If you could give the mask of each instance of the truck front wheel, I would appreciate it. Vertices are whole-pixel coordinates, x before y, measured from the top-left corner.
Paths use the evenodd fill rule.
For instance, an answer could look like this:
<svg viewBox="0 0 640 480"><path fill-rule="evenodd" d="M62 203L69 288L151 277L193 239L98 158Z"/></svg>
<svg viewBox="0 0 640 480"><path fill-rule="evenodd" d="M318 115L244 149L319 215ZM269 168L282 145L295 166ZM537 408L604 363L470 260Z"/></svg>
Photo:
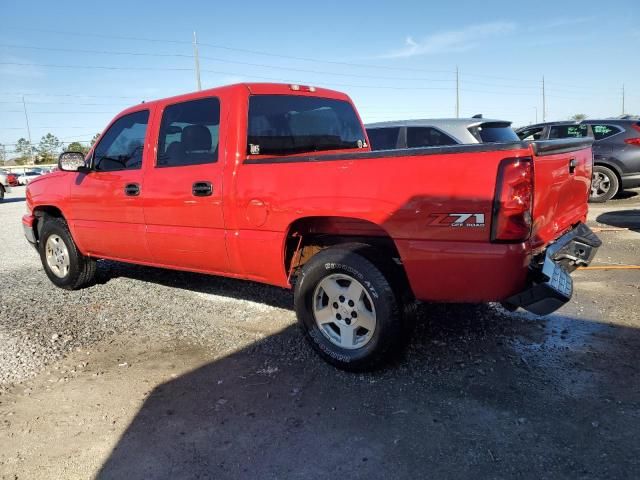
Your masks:
<svg viewBox="0 0 640 480"><path fill-rule="evenodd" d="M320 356L338 368L351 371L361 371L373 369L398 350L403 340L402 309L391 283L381 270L361 252L368 247L364 245L360 247L340 246L327 248L314 256L302 267L295 289L295 309L299 323L307 339Z"/></svg>
<svg viewBox="0 0 640 480"><path fill-rule="evenodd" d="M66 223L63 219L53 217L45 218L40 234L39 245L39 251L44 270L51 281L58 287L70 290L78 289L88 285L93 281L96 271L96 260L86 257L79 252L73 240Z"/></svg>

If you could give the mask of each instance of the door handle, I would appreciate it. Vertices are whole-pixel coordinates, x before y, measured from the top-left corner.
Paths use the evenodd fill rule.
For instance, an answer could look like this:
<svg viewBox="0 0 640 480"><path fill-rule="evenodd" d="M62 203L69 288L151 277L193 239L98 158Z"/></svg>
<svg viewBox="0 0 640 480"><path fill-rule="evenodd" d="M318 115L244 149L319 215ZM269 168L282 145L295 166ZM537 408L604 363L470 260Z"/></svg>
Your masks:
<svg viewBox="0 0 640 480"><path fill-rule="evenodd" d="M576 167L578 166L578 162L576 158L571 158L569 162L569 173L574 175Z"/></svg>
<svg viewBox="0 0 640 480"><path fill-rule="evenodd" d="M211 182L205 181L201 181L193 183L192 188L192 192L193 196L211 196L213 193L213 188Z"/></svg>
<svg viewBox="0 0 640 480"><path fill-rule="evenodd" d="M139 196L140 192L140 185L136 183L131 183L133 184L128 184L124 187L124 191L126 196Z"/></svg>

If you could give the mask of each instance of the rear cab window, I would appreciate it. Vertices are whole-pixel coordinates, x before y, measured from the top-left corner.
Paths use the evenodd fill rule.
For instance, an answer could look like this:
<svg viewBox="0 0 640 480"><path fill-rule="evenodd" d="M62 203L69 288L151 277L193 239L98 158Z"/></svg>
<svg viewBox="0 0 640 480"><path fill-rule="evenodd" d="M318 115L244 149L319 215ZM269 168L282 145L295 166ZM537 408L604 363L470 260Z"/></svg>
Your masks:
<svg viewBox="0 0 640 480"><path fill-rule="evenodd" d="M356 149L366 147L366 136L353 106L347 101L319 97L288 95L251 95L249 99L249 107L247 153L251 155L287 155L331 150Z"/></svg>
<svg viewBox="0 0 640 480"><path fill-rule="evenodd" d="M502 143L519 142L520 140L518 136L512 128L510 123L506 122L486 122L479 125L469 128L469 130L476 139L481 143Z"/></svg>
<svg viewBox="0 0 640 480"><path fill-rule="evenodd" d="M367 129L367 133L373 150L389 150L398 148L398 139L400 131L400 127L384 127L380 128L375 128Z"/></svg>

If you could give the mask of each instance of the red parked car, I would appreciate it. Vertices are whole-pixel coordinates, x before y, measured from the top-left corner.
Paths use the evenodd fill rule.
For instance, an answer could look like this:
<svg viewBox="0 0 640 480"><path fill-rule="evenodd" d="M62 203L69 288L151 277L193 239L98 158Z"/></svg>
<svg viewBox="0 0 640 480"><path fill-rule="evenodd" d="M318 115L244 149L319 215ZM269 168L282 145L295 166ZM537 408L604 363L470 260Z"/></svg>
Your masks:
<svg viewBox="0 0 640 480"><path fill-rule="evenodd" d="M71 152L60 155L60 171L33 180L26 189L29 214L22 219L27 239L38 248L46 274L59 287L75 290L92 282L97 260L105 258L146 265L215 274L295 288L295 311L308 340L323 358L342 369L359 370L375 367L400 347L412 321L409 305L412 301L465 302L499 301L511 308L522 307L539 314L551 313L570 299L572 292L570 270L590 263L600 242L585 224L592 166L591 139L463 145L372 152L363 126L350 99L340 92L298 85L238 84L135 105L116 116L87 156Z"/></svg>

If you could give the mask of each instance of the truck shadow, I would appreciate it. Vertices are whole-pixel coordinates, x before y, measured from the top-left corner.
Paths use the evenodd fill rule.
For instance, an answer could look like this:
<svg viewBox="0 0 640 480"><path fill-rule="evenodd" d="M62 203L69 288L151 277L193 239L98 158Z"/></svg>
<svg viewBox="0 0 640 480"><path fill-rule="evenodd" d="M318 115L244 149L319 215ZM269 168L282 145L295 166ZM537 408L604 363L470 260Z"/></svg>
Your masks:
<svg viewBox="0 0 640 480"><path fill-rule="evenodd" d="M597 222L608 225L621 228L626 228L638 232L640 231L640 209L632 209L628 210L624 210L612 211L601 214L596 219Z"/></svg>
<svg viewBox="0 0 640 480"><path fill-rule="evenodd" d="M96 477L101 479L176 478L423 478L427 471L432 478L540 477L541 472L550 477L631 478L640 453L638 403L640 396L640 379L634 358L640 346L640 330L558 315L535 320L524 314L511 314L494 305L422 305L418 312L420 322L405 359L384 370L365 374L341 373L315 357L293 325L242 350L211 362L153 389ZM253 290L254 298L264 293L261 286Z"/></svg>
<svg viewBox="0 0 640 480"><path fill-rule="evenodd" d="M23 202L27 199L24 197L5 197L1 202L0 200L0 204L5 204L12 203Z"/></svg>
<svg viewBox="0 0 640 480"><path fill-rule="evenodd" d="M221 296L239 300L247 300L265 304L274 307L286 309L291 309L293 304L293 294L290 290L249 281L189 272L179 271L121 263L113 261L99 261L96 283L104 284L115 278L124 277L146 282L150 282L169 287L192 291L199 293Z"/></svg>

